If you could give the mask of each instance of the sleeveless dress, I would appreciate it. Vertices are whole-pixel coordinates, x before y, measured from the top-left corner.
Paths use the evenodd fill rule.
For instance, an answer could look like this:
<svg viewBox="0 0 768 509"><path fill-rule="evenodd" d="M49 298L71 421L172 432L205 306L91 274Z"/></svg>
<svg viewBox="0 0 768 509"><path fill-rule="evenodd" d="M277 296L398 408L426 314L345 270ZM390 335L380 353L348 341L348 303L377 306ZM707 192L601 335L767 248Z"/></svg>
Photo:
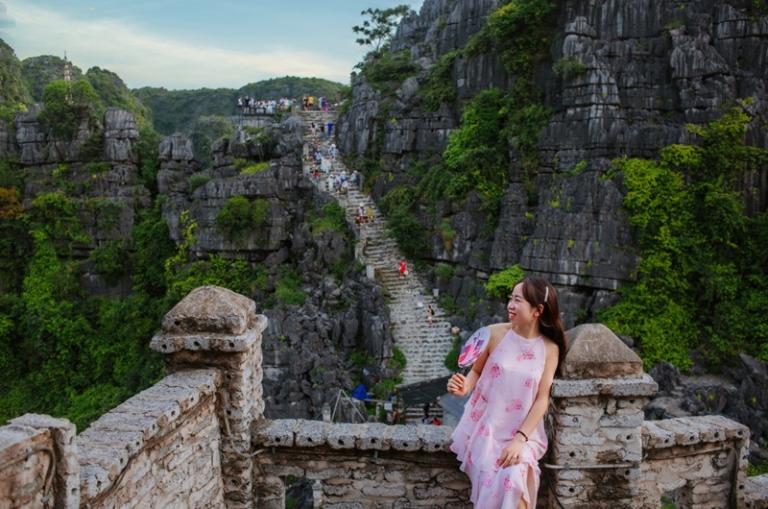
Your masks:
<svg viewBox="0 0 768 509"><path fill-rule="evenodd" d="M535 509L540 473L538 462L546 451L548 445L543 420L539 422L522 449L520 463L502 469L497 462L503 448L513 439L518 428L526 418L535 399L544 367L545 355L545 346L543 338L525 339L511 329L489 356L476 386L452 435L451 449L461 463L460 468L472 480L471 500L477 509L518 509L521 498L525 500L529 509Z"/></svg>

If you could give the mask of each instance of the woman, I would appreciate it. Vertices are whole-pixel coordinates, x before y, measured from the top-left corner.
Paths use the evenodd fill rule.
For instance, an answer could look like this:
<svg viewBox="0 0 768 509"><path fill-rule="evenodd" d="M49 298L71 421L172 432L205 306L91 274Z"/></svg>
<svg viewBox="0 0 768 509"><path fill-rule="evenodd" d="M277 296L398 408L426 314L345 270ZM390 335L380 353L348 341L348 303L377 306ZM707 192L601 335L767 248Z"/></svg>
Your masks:
<svg viewBox="0 0 768 509"><path fill-rule="evenodd" d="M565 354L566 346L555 289L543 279L529 277L515 285L507 306L509 322L491 326L491 336L488 346L474 364L468 375L454 374L448 382L448 392L462 396L474 391L452 436L453 442L451 446L472 483L471 500L478 509L535 509L540 473L538 462L546 451L547 443L543 420L548 408L550 391L554 376Z"/></svg>

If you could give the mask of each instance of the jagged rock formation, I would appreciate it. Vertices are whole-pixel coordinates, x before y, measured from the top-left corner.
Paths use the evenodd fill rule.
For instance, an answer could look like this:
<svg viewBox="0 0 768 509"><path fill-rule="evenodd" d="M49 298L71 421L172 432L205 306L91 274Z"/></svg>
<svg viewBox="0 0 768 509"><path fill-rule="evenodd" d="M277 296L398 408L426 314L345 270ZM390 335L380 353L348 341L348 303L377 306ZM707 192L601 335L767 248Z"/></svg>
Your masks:
<svg viewBox="0 0 768 509"><path fill-rule="evenodd" d="M88 240L75 246L74 255L85 258L95 248L109 241L124 241L130 244L131 234L139 210L150 205L150 193L140 181L136 145L139 135L133 115L126 111L113 108L108 108L98 123L92 124L85 120L81 121L72 139L59 136L37 120L41 107L37 104L25 112L17 114L12 129L0 127L0 157L11 156L18 159L24 178L23 202L26 209L38 195L55 191L65 191L67 196L78 204L78 216ZM129 280L122 281L116 286L106 285L92 268L86 268L82 282L91 292L105 294L124 294L130 290Z"/></svg>
<svg viewBox="0 0 768 509"><path fill-rule="evenodd" d="M371 362L369 383L394 375L382 364L393 355L393 342L389 315L381 289L357 270L348 271L341 280L329 273L329 268L340 263L351 266L352 245L347 235L338 231L313 232L309 216L328 200L316 196L310 183L302 174L301 154L303 125L299 117L291 117L266 129L270 142L265 147L254 142L242 131L213 145L212 168L201 171L189 137L179 134L164 139L160 145L161 170L158 175L158 190L165 196L162 212L174 240L181 240L180 214L186 210L198 226L193 251L197 257L206 258L214 255L251 261L263 267L268 274L267 288L256 288L253 296L261 309L265 309L267 296L273 294L285 268L293 266L302 279L301 290L307 297L303 305L278 305L264 310L270 321L263 342L265 400L269 403L267 415L271 417L319 418L323 404L333 402L340 388L350 390L359 369L346 361L352 351L364 353ZM262 225L247 231L237 238L230 238L219 228L216 218L228 200L234 197L243 197L249 200L267 200L268 211ZM235 166L237 159L257 160L265 156L270 157L267 168L257 173L243 175ZM195 190L190 186L191 178L201 175L209 180Z"/></svg>
<svg viewBox="0 0 768 509"><path fill-rule="evenodd" d="M768 461L768 452L764 447L764 437L768 436L768 365L767 363L740 353L739 363L720 375L695 374L683 375L673 365L666 363L658 363L649 373L659 385L659 393L653 398L645 409L646 417L650 419L663 419L679 417L706 415L724 415L749 425L753 438L750 442L750 452L757 461Z"/></svg>
<svg viewBox="0 0 768 509"><path fill-rule="evenodd" d="M496 231L483 232L484 216L476 213L477 203L470 197L465 204L448 206L442 211L458 234L450 252L443 249L438 235L433 235L432 250L423 257L460 266L449 285L460 309L476 298L485 299L481 284L486 274L518 263L527 271L543 275L558 285L567 323L574 323L577 310L588 315L614 301L617 287L630 279L637 260L622 205L622 190L616 182L600 178L612 159L621 156L653 157L662 146L688 140L684 124L708 122L721 115L725 106L739 98L751 97L755 119L747 135L752 144L768 148L768 134L762 126L768 118L765 54L768 49L768 17L746 1L715 2L697 1L682 3L663 0L607 1L598 4L580 1L557 2L557 23L550 56L536 71L536 84L543 91L545 105L554 111L540 138L538 171L533 184L538 196L532 203L514 154ZM445 149L450 131L458 126L463 102L481 90L494 87L506 90L514 79L493 54L458 58L450 71L459 101L443 105L435 112L424 111L419 92L430 66L444 53L465 46L499 2L491 0L426 0L419 15L405 18L392 42L392 51L408 49L422 71L402 82L393 99L387 100L360 76L355 79L350 107L339 119L338 144L347 157L354 158L377 153L385 176L372 190L376 200L401 181L409 162L431 158ZM766 209L768 188L759 175L744 175L743 187L756 189L745 197L750 211ZM554 63L564 59L583 62L583 72L558 74L551 69ZM433 218L424 215L421 222L432 231L438 230Z"/></svg>

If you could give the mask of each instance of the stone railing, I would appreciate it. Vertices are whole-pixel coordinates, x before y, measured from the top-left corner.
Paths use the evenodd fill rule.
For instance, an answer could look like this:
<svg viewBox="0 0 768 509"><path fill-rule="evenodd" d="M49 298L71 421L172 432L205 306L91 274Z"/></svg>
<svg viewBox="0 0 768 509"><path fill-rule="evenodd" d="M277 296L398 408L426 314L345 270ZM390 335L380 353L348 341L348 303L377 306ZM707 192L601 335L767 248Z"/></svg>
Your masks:
<svg viewBox="0 0 768 509"><path fill-rule="evenodd" d="M312 483L314 507L338 508L393 507L469 507L469 484L449 449L450 427L331 424L316 421L264 419L261 389L261 335L267 320L256 313L253 301L222 288L204 286L193 291L166 315L161 331L152 340L152 348L165 353L169 375L93 422L80 436L67 420L29 414L13 420L0 430L0 506L12 508L192 507L283 508L287 478L306 479ZM746 478L749 432L746 427L720 416L644 421L642 406L658 387L644 372L639 358L602 325L582 325L568 332L571 343L562 375L553 385L549 423L550 451L541 464L543 475L538 506L550 508L659 508L663 496L681 508L768 508L768 476Z"/></svg>
<svg viewBox="0 0 768 509"><path fill-rule="evenodd" d="M265 452L256 457L256 470L262 474L254 483L258 497L257 506L261 509L282 509L285 505L285 487L282 478L291 477L313 481L313 502L315 507L331 508L370 507L377 503L387 507L412 507L471 508L468 502L470 485L466 476L459 471L455 456L448 451L451 428L428 425L411 426L378 424L343 424L288 419L272 421L254 428L254 447Z"/></svg>

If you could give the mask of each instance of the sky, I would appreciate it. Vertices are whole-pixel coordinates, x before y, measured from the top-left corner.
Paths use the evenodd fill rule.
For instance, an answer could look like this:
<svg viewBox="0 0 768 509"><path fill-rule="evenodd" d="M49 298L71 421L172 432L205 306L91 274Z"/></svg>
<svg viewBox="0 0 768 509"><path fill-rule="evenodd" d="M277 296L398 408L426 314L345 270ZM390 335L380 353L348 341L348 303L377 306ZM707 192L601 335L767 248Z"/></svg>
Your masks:
<svg viewBox="0 0 768 509"><path fill-rule="evenodd" d="M349 74L367 50L354 42L357 36L350 28L364 21L361 11L370 7L387 8L403 3L418 11L423 0L147 0L0 0L0 37L14 49L19 59L46 54L67 57L84 71L95 65L116 72L130 88L153 86L177 89L215 88L220 87L237 88L250 82L288 75L323 78L344 83L349 83Z"/></svg>

